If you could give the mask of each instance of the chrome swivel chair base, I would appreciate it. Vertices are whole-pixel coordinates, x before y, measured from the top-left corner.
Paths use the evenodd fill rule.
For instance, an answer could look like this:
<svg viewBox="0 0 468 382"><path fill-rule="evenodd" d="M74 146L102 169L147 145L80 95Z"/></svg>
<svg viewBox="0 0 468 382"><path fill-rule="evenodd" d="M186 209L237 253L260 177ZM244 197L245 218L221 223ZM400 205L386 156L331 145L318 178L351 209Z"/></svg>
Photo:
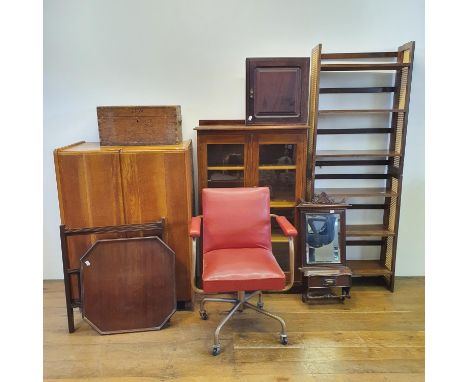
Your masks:
<svg viewBox="0 0 468 382"><path fill-rule="evenodd" d="M232 308L219 324L214 334L214 344L212 350L212 355L215 356L221 353L221 347L219 339L219 335L222 328L226 323L237 311L241 311L246 308L252 309L259 313L276 320L281 324L280 343L284 345L288 344L288 337L286 331L286 326L283 319L264 310L263 309L263 299L261 291L256 291L249 294L244 293L246 292L238 292L237 299L221 298L213 298L207 297L202 299L200 303L200 316L202 320L208 320L208 315L205 309L205 302L226 302L234 304ZM255 306L247 301L256 296L258 296L258 301Z"/></svg>

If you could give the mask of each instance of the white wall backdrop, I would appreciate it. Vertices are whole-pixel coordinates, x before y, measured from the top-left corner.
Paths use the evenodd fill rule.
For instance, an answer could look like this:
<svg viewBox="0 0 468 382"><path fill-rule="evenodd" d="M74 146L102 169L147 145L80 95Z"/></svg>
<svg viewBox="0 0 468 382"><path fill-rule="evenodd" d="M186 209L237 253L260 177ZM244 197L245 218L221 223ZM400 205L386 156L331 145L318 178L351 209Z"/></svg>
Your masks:
<svg viewBox="0 0 468 382"><path fill-rule="evenodd" d="M395 50L400 45L411 40L416 41L415 60L409 118L397 263L397 275L424 275L424 0L330 0L326 1L296 0L246 0L240 1L200 0L196 1L180 0L163 1L149 0L44 0L44 279L62 278L60 246L58 228L60 221L53 161L53 149L79 140L98 141L96 105L150 105L181 104L184 139L196 139L193 130L199 119L244 119L245 57L309 56L312 47L322 42L324 52L369 51ZM384 137L375 135L367 137L336 136L320 139L321 148L380 147L385 144ZM364 76L351 79L344 77L342 84L356 87L356 78L363 86L385 81L385 77ZM322 97L322 106L356 106L356 98L343 98L338 102ZM361 100L374 107L390 105L388 95ZM353 210L348 218L360 223L376 218L373 211L355 216ZM361 124L358 120L324 120L323 124ZM363 255L350 253L351 256L376 256L371 250ZM324 84L332 79L323 75ZM384 122L376 119L374 125Z"/></svg>

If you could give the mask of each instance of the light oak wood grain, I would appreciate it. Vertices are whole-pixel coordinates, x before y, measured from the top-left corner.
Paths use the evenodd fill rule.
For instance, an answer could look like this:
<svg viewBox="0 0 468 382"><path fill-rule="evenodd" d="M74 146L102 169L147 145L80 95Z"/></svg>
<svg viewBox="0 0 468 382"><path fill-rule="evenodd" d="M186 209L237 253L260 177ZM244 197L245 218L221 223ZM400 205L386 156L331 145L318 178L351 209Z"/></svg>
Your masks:
<svg viewBox="0 0 468 382"><path fill-rule="evenodd" d="M170 381L264 381L375 382L424 381L424 278L401 278L396 281L396 292L392 293L379 286L353 286L351 299L344 304L326 305L306 305L301 302L300 295L290 294L268 294L264 296L265 308L284 317L288 328L289 346L279 345L277 323L248 310L236 315L221 332L223 352L215 358L210 353L214 329L229 308L226 304L208 303L209 321L201 321L197 312L179 311L172 317L170 326L162 331L101 336L79 318L75 318L77 331L68 335L62 281L44 281L44 380L49 381L135 382Z"/></svg>

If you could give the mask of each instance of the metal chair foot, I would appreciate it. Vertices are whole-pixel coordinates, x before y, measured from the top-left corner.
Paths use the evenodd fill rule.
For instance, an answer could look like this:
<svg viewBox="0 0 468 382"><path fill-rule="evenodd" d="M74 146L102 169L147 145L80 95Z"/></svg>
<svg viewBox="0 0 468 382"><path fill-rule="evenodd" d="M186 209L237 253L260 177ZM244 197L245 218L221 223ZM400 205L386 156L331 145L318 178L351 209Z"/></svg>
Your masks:
<svg viewBox="0 0 468 382"><path fill-rule="evenodd" d="M283 334L280 334L280 340L281 344L286 345L288 344L288 336Z"/></svg>
<svg viewBox="0 0 468 382"><path fill-rule="evenodd" d="M215 356L219 355L221 351L221 346L219 345L213 345L212 351L212 355Z"/></svg>
<svg viewBox="0 0 468 382"><path fill-rule="evenodd" d="M200 318L203 320L207 320L208 319L208 315L206 311L200 311L199 314L200 314Z"/></svg>
<svg viewBox="0 0 468 382"><path fill-rule="evenodd" d="M263 309L264 307L264 303L262 302L257 302L257 304L256 304L259 309Z"/></svg>

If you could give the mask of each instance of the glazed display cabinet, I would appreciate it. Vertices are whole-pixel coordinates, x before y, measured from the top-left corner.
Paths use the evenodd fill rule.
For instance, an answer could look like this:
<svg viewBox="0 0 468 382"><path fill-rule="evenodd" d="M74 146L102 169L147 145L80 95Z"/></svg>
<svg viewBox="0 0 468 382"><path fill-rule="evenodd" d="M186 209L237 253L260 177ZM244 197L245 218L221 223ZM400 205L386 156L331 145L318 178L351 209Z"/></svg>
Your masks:
<svg viewBox="0 0 468 382"><path fill-rule="evenodd" d="M270 188L271 213L285 216L292 222L296 222L295 207L300 199L304 198L308 125L288 125L246 126L244 120L224 121L201 120L197 128L198 172L198 189L199 213L202 214L201 197L202 188L251 187L260 186ZM273 252L279 264L288 276L288 239L282 235L279 227L272 219L272 242ZM300 274L297 270L299 263L296 257L296 281L300 282Z"/></svg>

